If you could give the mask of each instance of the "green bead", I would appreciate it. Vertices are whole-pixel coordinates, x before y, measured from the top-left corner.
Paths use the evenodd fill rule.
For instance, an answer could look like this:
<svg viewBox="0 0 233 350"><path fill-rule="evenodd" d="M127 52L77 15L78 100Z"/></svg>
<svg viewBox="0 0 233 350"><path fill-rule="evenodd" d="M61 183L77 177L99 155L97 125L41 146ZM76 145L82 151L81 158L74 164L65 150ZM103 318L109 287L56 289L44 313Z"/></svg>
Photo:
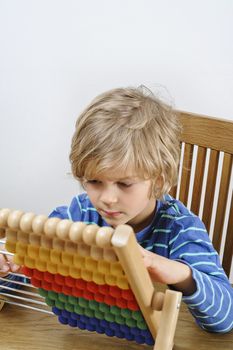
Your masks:
<svg viewBox="0 0 233 350"><path fill-rule="evenodd" d="M121 309L121 315L125 318L131 318L132 317L131 312L129 309Z"/></svg>
<svg viewBox="0 0 233 350"><path fill-rule="evenodd" d="M137 323L137 327L140 329L145 330L148 328L145 322L146 321L138 321Z"/></svg>
<svg viewBox="0 0 233 350"><path fill-rule="evenodd" d="M144 319L141 312L139 311L133 311L132 314L132 318L137 321L143 321Z"/></svg>
<svg viewBox="0 0 233 350"><path fill-rule="evenodd" d="M67 303L68 299L67 301L68 297L64 294L60 293L58 295L58 299L62 302Z"/></svg>
<svg viewBox="0 0 233 350"><path fill-rule="evenodd" d="M55 305L55 301L47 297L45 299L46 304L49 306L53 307Z"/></svg>
<svg viewBox="0 0 233 350"><path fill-rule="evenodd" d="M126 325L129 327L136 327L137 325L136 321L131 318L129 319L128 317L126 320Z"/></svg>
<svg viewBox="0 0 233 350"><path fill-rule="evenodd" d="M107 305L103 303L100 303L99 306L99 310L104 313L108 313L110 311L110 307Z"/></svg>
<svg viewBox="0 0 233 350"><path fill-rule="evenodd" d="M109 322L115 322L115 318L113 314L109 313L106 313L105 316L105 320Z"/></svg>
<svg viewBox="0 0 233 350"><path fill-rule="evenodd" d="M50 299L57 300L58 298L58 294L56 292L52 291L48 291L48 296Z"/></svg>
<svg viewBox="0 0 233 350"><path fill-rule="evenodd" d="M79 298L78 301L78 303L80 306L85 308L88 307L88 300L87 300L83 298Z"/></svg>
<svg viewBox="0 0 233 350"><path fill-rule="evenodd" d="M115 322L119 324L123 324L121 325L125 324L125 318L120 315L116 315L115 318Z"/></svg>
<svg viewBox="0 0 233 350"><path fill-rule="evenodd" d="M62 301L56 300L55 301L55 306L59 309L64 309L64 303L60 302Z"/></svg>
<svg viewBox="0 0 233 350"><path fill-rule="evenodd" d="M89 308L93 310L99 310L99 303L94 300L90 300L89 303Z"/></svg>
<svg viewBox="0 0 233 350"><path fill-rule="evenodd" d="M41 297L46 297L48 294L49 293L45 290L41 288L38 288L38 291L39 295L43 296Z"/></svg>
<svg viewBox="0 0 233 350"><path fill-rule="evenodd" d="M103 314L100 310L96 310L95 309L94 314L97 319L103 320L104 318L104 312Z"/></svg>
<svg viewBox="0 0 233 350"><path fill-rule="evenodd" d="M66 303L65 306L65 310L69 312L74 312L74 306L72 304Z"/></svg>
<svg viewBox="0 0 233 350"><path fill-rule="evenodd" d="M95 312L92 310L88 308L84 310L86 311L84 312L85 316L90 317L94 317L95 316Z"/></svg>
<svg viewBox="0 0 233 350"><path fill-rule="evenodd" d="M78 301L76 297L72 296L68 296L68 302L73 305L77 305L78 303Z"/></svg>
<svg viewBox="0 0 233 350"><path fill-rule="evenodd" d="M74 312L79 315L84 315L84 308L83 308L79 305L75 305L74 308Z"/></svg>
<svg viewBox="0 0 233 350"><path fill-rule="evenodd" d="M119 307L115 306L111 306L110 308L110 312L115 315L120 315L121 313L121 309Z"/></svg>

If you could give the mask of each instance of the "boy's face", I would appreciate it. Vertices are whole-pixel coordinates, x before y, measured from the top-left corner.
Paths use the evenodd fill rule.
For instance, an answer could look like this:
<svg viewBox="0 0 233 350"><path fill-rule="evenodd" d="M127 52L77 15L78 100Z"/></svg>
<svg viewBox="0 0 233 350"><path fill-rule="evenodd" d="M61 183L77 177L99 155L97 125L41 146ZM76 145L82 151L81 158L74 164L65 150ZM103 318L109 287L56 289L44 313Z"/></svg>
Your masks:
<svg viewBox="0 0 233 350"><path fill-rule="evenodd" d="M118 225L127 223L133 227L136 233L146 227L151 221L153 217L156 203L155 198L149 198L151 184L151 180L144 180L135 176L129 171L119 175L114 172L109 172L105 176L105 174L92 179L86 179L83 185L92 203L99 213L109 225L115 228Z"/></svg>

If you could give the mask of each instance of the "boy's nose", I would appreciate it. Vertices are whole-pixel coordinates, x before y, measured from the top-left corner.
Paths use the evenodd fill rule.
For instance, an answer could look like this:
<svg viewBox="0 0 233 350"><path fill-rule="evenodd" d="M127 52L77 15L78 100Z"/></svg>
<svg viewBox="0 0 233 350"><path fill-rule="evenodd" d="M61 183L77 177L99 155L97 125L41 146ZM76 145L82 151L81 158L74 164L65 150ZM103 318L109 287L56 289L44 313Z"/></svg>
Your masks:
<svg viewBox="0 0 233 350"><path fill-rule="evenodd" d="M116 189L115 189L111 187L112 188L106 188L101 192L100 199L103 203L108 205L116 203L118 200L117 196Z"/></svg>

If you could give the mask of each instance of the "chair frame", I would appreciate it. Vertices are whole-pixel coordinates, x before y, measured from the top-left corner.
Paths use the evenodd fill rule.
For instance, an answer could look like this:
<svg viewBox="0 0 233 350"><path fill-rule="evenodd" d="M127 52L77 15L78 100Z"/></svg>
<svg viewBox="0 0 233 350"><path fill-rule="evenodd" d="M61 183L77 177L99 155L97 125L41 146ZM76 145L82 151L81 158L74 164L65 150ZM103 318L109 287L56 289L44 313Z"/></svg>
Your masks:
<svg viewBox="0 0 233 350"><path fill-rule="evenodd" d="M178 111L182 127L181 141L184 145L184 149L182 163L182 171L180 171L179 186L179 193L177 193L177 187L170 190L172 195L186 204L187 206L192 174L194 179L193 184L190 209L198 216L202 200L203 202L203 211L201 218L209 232L211 228L211 220L214 220L213 229L213 233L211 239L216 250L220 253L221 249L223 258L222 263L225 272L229 277L232 264L233 244L233 208L232 185L233 147L233 122L229 120L218 119L196 114ZM222 169L218 184L216 183L221 156L222 154ZM196 160L193 159L195 145L198 146ZM209 151L209 158L208 171L206 171L208 153ZM205 173L206 172L206 184L203 183ZM191 171L194 165L194 176ZM218 192L218 198L215 197ZM214 207L217 209L214 213Z"/></svg>

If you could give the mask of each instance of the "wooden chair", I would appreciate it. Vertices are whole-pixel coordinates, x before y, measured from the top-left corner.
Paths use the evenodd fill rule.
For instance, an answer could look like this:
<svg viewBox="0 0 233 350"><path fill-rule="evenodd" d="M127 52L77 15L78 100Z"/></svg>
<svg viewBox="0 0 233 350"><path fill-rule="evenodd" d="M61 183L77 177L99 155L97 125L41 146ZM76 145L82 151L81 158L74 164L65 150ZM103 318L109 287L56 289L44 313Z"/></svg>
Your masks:
<svg viewBox="0 0 233 350"><path fill-rule="evenodd" d="M223 258L222 262L225 272L229 277L232 264L233 244L233 204L232 189L233 139L233 122L184 112L180 112L180 117L183 128L181 139L182 144L180 174L179 179L178 186L172 189L171 194L185 204L196 214L200 216L210 234L214 246Z"/></svg>

